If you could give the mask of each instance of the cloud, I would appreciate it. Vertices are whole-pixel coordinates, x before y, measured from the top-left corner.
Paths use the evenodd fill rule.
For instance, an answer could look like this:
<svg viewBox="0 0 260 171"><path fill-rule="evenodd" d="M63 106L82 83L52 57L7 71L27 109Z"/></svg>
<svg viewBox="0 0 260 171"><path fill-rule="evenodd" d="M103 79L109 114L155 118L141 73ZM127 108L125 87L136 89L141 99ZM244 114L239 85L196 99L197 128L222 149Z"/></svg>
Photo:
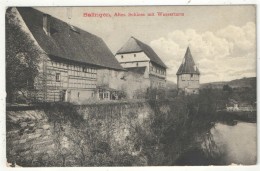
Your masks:
<svg viewBox="0 0 260 171"><path fill-rule="evenodd" d="M200 33L196 32L194 29L178 30L171 32L164 36L150 42L151 47L156 51L169 68L167 71L169 80L176 82L176 73L184 56L187 46L190 46L193 57L201 72L201 82L224 81L245 77L256 76L256 27L254 22L249 22L239 28L238 26L230 25L214 32L207 31Z"/></svg>

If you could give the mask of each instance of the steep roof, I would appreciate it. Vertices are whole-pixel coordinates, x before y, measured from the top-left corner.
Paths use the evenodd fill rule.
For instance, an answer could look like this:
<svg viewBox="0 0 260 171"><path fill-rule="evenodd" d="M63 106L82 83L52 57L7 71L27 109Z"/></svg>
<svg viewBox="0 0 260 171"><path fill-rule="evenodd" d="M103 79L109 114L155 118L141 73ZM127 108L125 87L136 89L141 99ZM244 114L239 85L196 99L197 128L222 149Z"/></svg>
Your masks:
<svg viewBox="0 0 260 171"><path fill-rule="evenodd" d="M162 67L167 68L167 67L160 58L154 51L151 47L137 39L133 37L131 37L117 52L116 54L134 53L135 52L144 52L150 59L150 60L156 64L161 66Z"/></svg>
<svg viewBox="0 0 260 171"><path fill-rule="evenodd" d="M113 54L101 38L88 32L74 26L69 25L69 24L58 19L53 17L48 17L48 20L50 20L50 31L52 35L48 36L43 29L43 17L44 13L32 8L24 7L16 7L22 17L25 23L38 43L41 47L48 55L58 57L65 59L99 66L114 69L121 70L123 69L115 58Z"/></svg>
<svg viewBox="0 0 260 171"><path fill-rule="evenodd" d="M187 49L181 65L180 66L177 72L177 75L184 74L200 74L199 70L195 64L195 63L191 54L189 46Z"/></svg>

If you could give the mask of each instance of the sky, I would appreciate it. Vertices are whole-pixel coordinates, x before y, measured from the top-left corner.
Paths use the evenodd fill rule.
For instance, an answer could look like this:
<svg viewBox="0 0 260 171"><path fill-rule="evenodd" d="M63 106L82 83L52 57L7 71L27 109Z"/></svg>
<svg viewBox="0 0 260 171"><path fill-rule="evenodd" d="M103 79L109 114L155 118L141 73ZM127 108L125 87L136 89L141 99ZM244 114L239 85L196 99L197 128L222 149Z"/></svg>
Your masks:
<svg viewBox="0 0 260 171"><path fill-rule="evenodd" d="M251 5L239 6L150 6L128 7L73 7L69 8L65 7L37 7L37 9L78 27L102 38L114 54L126 43L128 39L132 36L151 46L168 67L167 72L167 80L177 83L176 73L182 61L187 47L189 46L193 57L201 73L200 80L201 83L221 81L227 81L247 77L251 77L256 76L256 15L255 6ZM84 17L84 13L92 13L109 15L112 17ZM184 14L181 16L158 16L158 12ZM145 14L145 16L128 16L129 13ZM115 16L115 13L125 14L125 16ZM148 13L154 13L154 16L147 16Z"/></svg>

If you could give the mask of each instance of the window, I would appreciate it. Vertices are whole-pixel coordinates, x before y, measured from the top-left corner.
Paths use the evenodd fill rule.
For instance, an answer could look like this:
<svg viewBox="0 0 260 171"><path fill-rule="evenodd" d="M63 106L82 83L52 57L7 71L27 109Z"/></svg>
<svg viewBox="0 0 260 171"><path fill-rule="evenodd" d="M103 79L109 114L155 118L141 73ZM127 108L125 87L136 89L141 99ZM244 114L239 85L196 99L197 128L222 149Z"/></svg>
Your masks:
<svg viewBox="0 0 260 171"><path fill-rule="evenodd" d="M56 73L56 82L60 82L61 81L61 77L60 73Z"/></svg>
<svg viewBox="0 0 260 171"><path fill-rule="evenodd" d="M121 59L123 59L123 55L121 55Z"/></svg>
<svg viewBox="0 0 260 171"><path fill-rule="evenodd" d="M134 57L136 57L136 54L134 54Z"/></svg>
<svg viewBox="0 0 260 171"><path fill-rule="evenodd" d="M138 66L139 65L137 61L136 66Z"/></svg>

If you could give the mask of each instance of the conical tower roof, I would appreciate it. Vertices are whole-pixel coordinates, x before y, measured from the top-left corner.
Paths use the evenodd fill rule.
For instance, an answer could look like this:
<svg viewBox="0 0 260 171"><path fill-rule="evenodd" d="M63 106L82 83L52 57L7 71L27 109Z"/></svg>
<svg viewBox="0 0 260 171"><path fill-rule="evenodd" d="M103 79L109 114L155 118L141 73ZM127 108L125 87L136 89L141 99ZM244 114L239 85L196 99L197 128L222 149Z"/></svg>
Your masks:
<svg viewBox="0 0 260 171"><path fill-rule="evenodd" d="M180 66L176 74L178 75L185 74L200 74L199 70L195 64L195 63L191 54L189 46L187 49L181 65Z"/></svg>

